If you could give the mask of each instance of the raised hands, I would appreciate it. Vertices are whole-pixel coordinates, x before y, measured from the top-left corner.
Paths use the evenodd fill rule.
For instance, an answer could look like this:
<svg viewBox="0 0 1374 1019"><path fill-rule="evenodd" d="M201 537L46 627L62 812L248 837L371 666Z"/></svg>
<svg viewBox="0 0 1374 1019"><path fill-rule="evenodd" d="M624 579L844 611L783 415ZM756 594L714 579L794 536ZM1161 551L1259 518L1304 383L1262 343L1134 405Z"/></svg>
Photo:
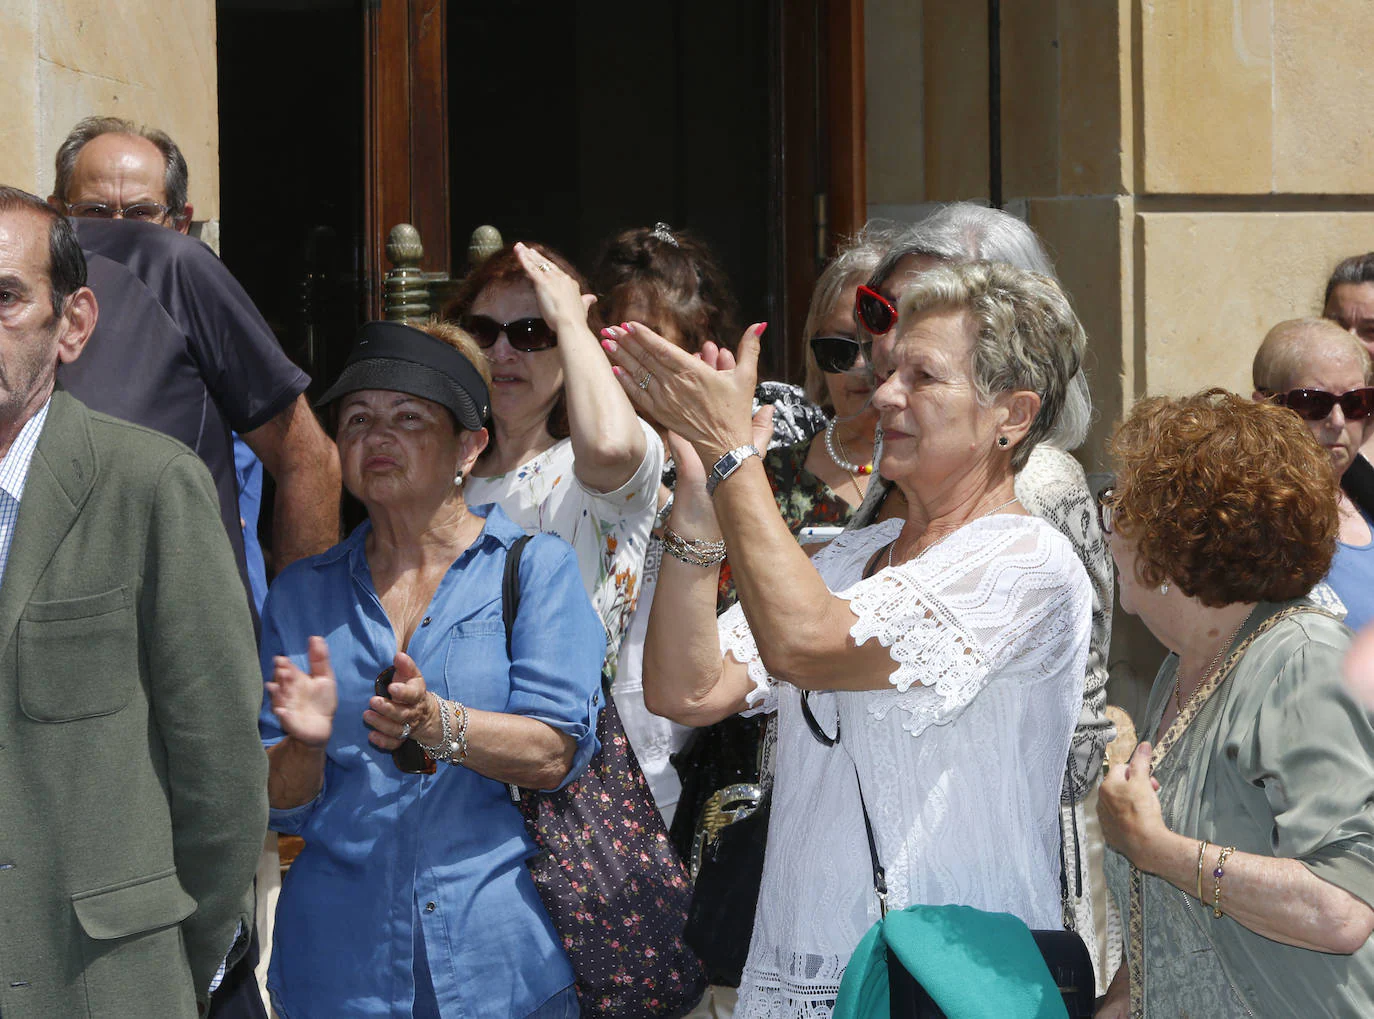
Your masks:
<svg viewBox="0 0 1374 1019"><path fill-rule="evenodd" d="M514 250L535 292L541 316L557 333L564 333L567 325L579 325L586 328L587 311L596 300L595 296L581 294L578 283L551 260L521 242L514 244Z"/></svg>
<svg viewBox="0 0 1374 1019"><path fill-rule="evenodd" d="M752 412L761 336L767 323L749 326L740 342L738 359L708 343L698 358L687 353L639 323L629 323L603 331L603 346L616 369L616 375L634 406L695 446L704 460L713 461L726 451L750 442L753 436Z"/></svg>
<svg viewBox="0 0 1374 1019"><path fill-rule="evenodd" d="M287 657L277 656L274 660L273 678L265 685L271 699L271 707L286 735L309 747L324 748L332 732L332 721L338 705L337 689L326 642L321 636L311 636L308 647L309 674L302 670Z"/></svg>

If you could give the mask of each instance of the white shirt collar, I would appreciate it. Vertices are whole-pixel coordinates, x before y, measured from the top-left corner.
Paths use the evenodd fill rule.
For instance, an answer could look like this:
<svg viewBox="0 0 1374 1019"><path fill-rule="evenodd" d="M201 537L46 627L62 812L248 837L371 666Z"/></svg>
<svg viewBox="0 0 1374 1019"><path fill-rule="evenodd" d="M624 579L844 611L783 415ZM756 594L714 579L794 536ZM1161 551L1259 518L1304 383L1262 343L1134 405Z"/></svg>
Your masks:
<svg viewBox="0 0 1374 1019"><path fill-rule="evenodd" d="M45 422L51 401L51 396L25 424L4 457L0 459L0 490L17 502L21 501L34 453Z"/></svg>

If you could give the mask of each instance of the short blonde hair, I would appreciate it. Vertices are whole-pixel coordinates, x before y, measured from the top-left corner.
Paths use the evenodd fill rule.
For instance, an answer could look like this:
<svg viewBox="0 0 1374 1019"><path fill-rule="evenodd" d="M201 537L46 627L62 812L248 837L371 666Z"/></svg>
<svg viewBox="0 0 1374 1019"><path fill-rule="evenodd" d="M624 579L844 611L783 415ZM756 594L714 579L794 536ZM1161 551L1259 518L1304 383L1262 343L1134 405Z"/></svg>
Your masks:
<svg viewBox="0 0 1374 1019"><path fill-rule="evenodd" d="M1021 390L1034 391L1041 399L1040 408L1024 439L1012 451L1013 470L1023 467L1035 446L1053 433L1068 400L1070 383L1079 371L1086 348L1086 334L1062 290L1052 278L1003 263L967 262L935 267L917 276L899 298L898 323L908 324L927 311L964 310L971 316L975 332L970 375L980 402L987 406L997 394Z"/></svg>
<svg viewBox="0 0 1374 1019"><path fill-rule="evenodd" d="M416 329L453 347L467 359L477 371L489 391L492 384L490 364L473 337L468 332L452 322L430 317L426 322L416 325Z"/></svg>

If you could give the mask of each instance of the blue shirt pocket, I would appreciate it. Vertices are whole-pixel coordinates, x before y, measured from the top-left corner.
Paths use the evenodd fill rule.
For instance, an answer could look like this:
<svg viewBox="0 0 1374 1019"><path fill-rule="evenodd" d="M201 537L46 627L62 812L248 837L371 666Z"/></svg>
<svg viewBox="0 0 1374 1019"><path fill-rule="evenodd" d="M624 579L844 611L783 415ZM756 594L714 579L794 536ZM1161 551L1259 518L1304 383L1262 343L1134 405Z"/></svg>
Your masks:
<svg viewBox="0 0 1374 1019"><path fill-rule="evenodd" d="M435 689L440 696L460 701L471 708L488 711L505 711L510 695L510 662L506 652L506 635L503 620L498 618L467 619L450 627L444 667L443 689Z"/></svg>

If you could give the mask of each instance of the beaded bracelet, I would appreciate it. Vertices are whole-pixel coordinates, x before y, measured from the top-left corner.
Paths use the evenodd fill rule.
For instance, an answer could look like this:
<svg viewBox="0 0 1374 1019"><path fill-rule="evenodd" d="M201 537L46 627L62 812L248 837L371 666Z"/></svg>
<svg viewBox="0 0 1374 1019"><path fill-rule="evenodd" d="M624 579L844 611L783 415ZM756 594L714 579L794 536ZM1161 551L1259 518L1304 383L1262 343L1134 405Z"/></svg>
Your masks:
<svg viewBox="0 0 1374 1019"><path fill-rule="evenodd" d="M1210 844L1207 840L1201 840L1198 852L1196 886L1196 896L1199 901L1205 902L1203 887L1204 859L1206 851Z"/></svg>
<svg viewBox="0 0 1374 1019"><path fill-rule="evenodd" d="M663 536L664 550L680 561L690 565L710 567L719 563L726 557L726 545L724 541L711 541L703 539L685 538L665 525Z"/></svg>
<svg viewBox="0 0 1374 1019"><path fill-rule="evenodd" d="M1215 882L1214 886L1213 909L1214 918L1220 918L1224 915L1219 905L1221 892L1221 882L1224 875L1224 864L1228 858L1235 850L1234 846L1222 848L1219 856L1216 867L1213 871Z"/></svg>

